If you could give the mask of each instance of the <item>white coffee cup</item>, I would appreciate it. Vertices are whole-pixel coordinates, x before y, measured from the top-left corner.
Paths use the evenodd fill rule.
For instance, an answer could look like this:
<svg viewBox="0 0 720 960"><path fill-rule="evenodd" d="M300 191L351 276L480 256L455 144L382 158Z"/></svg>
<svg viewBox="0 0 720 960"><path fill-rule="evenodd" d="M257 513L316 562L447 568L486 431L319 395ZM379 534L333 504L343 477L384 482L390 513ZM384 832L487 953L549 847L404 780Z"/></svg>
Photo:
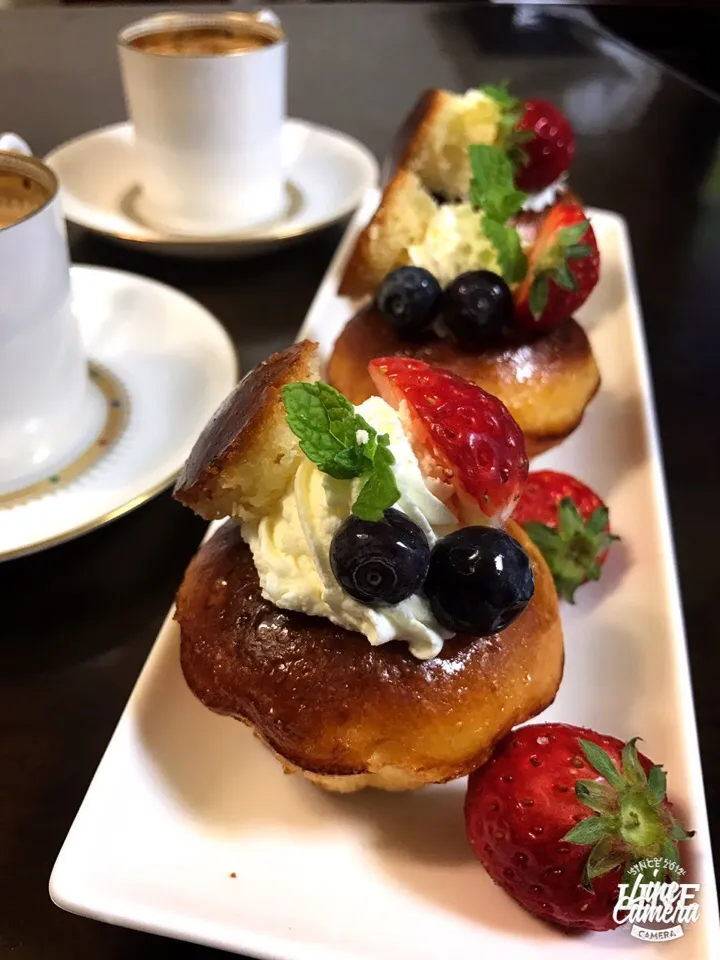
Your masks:
<svg viewBox="0 0 720 960"><path fill-rule="evenodd" d="M269 10L253 14L234 11L221 13L177 13L152 15L123 29L117 39L128 113L133 124L141 192L138 204L142 215L155 226L178 233L213 235L241 230L279 217L287 204L282 161L282 134L286 105L286 76L287 42L277 19ZM168 54L157 51L146 39L169 33L207 28L236 31L268 44L241 52Z"/></svg>
<svg viewBox="0 0 720 960"><path fill-rule="evenodd" d="M89 387L88 370L78 324L72 313L68 245L59 196L59 184L53 171L31 155L27 144L15 134L0 135L0 323L0 495L19 490L49 475L73 454L87 426L86 404Z"/></svg>

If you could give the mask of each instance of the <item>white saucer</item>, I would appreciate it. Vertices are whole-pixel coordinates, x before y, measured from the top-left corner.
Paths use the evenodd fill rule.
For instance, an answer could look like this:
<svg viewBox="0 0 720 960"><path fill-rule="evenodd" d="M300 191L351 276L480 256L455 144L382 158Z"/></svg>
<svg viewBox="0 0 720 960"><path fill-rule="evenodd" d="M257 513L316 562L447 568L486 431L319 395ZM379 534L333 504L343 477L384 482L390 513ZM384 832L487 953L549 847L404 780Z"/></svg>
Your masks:
<svg viewBox="0 0 720 960"><path fill-rule="evenodd" d="M378 177L378 163L366 147L347 135L300 120L287 120L283 132L283 147L286 165L288 205L283 217L240 233L201 237L189 237L162 231L144 222L140 210L141 188L136 170L133 126L127 122L105 127L69 141L49 153L45 160L56 172L61 183L63 206L67 219L87 229L129 244L141 244L145 250L192 257L245 256L268 250L289 240L301 237L341 219L358 206L368 188L374 186Z"/></svg>
<svg viewBox="0 0 720 960"><path fill-rule="evenodd" d="M206 421L237 381L237 363L233 346L222 325L196 301L162 284L124 272L89 266L72 266L73 303L90 361L93 403L102 398L102 425L90 445L54 474L14 494L0 496L0 560L31 553L90 531L134 508L172 483Z"/></svg>

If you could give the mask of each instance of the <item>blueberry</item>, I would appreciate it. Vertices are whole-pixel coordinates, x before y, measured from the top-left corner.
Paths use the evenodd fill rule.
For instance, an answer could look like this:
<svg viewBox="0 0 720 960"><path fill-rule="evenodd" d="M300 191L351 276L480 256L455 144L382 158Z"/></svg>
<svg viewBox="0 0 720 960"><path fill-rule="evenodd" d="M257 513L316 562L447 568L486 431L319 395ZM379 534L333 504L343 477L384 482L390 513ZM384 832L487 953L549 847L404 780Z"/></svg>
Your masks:
<svg viewBox="0 0 720 960"><path fill-rule="evenodd" d="M330 563L335 578L349 595L365 605L390 605L399 603L419 590L427 573L430 557L429 545L423 531L404 514L395 509L388 509L381 521L373 522L350 516L337 531L330 545Z"/></svg>
<svg viewBox="0 0 720 960"><path fill-rule="evenodd" d="M436 619L449 629L462 633L485 636L504 630L521 614L533 596L534 576L529 558L519 544L506 533L493 527L473 526L460 529L438 541L433 548L424 590Z"/></svg>
<svg viewBox="0 0 720 960"><path fill-rule="evenodd" d="M435 277L422 267L404 266L389 273L381 283L377 296L377 305L384 318L397 333L406 335L419 333L430 325L437 315L442 294L441 288Z"/></svg>
<svg viewBox="0 0 720 960"><path fill-rule="evenodd" d="M514 310L510 289L501 277L491 271L479 270L464 273L457 277L445 291L442 306L442 315L445 326L462 343L472 346L480 346L497 335L503 327L512 322Z"/></svg>

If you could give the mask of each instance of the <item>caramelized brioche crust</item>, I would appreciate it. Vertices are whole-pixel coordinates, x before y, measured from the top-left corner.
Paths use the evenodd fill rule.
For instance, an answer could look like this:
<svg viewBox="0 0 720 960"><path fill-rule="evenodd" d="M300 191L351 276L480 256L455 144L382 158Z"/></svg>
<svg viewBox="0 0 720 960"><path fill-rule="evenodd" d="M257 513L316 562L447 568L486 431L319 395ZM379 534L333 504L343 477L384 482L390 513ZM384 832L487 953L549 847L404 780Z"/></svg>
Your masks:
<svg viewBox="0 0 720 960"><path fill-rule="evenodd" d="M181 628L181 665L190 690L211 710L247 722L290 770L298 770L328 789L346 791L369 785L403 789L462 776L485 761L494 743L514 726L537 714L553 700L561 679L563 660L562 635L553 580L541 557L519 527L508 528L532 557L536 581L535 597L525 611L504 633L484 638L460 636L447 641L440 656L427 662L415 659L400 641L372 647L364 636L339 628L329 621L278 608L262 597L251 554L234 523L228 522L203 545L189 567L177 598L176 618Z"/></svg>
<svg viewBox="0 0 720 960"><path fill-rule="evenodd" d="M376 308L370 305L357 313L341 332L328 365L327 380L357 405L376 392L368 371L368 362L375 357L399 355L414 357L450 370L478 384L505 404L525 434L528 455L532 456L550 448L570 434L578 426L586 407L600 387L600 376L588 338L581 326L574 319L535 339L508 334L479 351L466 352L453 341L432 336L416 341L400 338L387 323Z"/></svg>
<svg viewBox="0 0 720 960"><path fill-rule="evenodd" d="M297 440L287 425L281 400L281 389L288 382L318 380L316 358L317 343L302 341L270 357L250 372L226 399L213 416L194 445L175 487L174 497L208 520L234 515L243 517L260 516L267 512L294 473L300 452Z"/></svg>

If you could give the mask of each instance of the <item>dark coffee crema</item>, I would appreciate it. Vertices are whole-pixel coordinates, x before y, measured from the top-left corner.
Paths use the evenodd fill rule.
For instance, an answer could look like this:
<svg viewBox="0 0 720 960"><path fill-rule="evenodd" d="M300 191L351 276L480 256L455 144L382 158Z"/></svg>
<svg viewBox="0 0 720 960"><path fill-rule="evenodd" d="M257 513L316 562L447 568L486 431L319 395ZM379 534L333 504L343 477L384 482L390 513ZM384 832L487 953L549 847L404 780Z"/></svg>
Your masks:
<svg viewBox="0 0 720 960"><path fill-rule="evenodd" d="M276 39L244 25L207 25L161 30L140 35L128 41L130 47L148 53L164 56L206 56L248 53L267 47L275 43Z"/></svg>
<svg viewBox="0 0 720 960"><path fill-rule="evenodd" d="M10 226L24 219L42 207L52 198L53 192L48 185L41 183L38 179L20 172L9 169L4 169L4 165L0 159L0 229Z"/></svg>

